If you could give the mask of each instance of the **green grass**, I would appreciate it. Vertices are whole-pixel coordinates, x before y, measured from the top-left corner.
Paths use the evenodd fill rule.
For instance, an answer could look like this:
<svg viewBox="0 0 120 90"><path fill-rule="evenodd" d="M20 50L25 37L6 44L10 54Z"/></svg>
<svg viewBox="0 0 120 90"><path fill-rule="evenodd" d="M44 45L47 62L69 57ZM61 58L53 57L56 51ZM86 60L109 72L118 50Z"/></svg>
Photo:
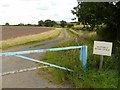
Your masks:
<svg viewBox="0 0 120 90"><path fill-rule="evenodd" d="M7 49L19 46L24 45L34 44L35 43L47 40L49 40L58 36L59 36L60 32L61 34L61 29L56 29L51 31L50 31L38 34L25 36L16 38L15 39L11 39L3 41L0 42L0 49L4 50Z"/></svg>
<svg viewBox="0 0 120 90"><path fill-rule="evenodd" d="M47 52L45 56L43 57L43 61L51 63L65 67L69 68L73 70L74 70L74 72L70 72L61 70L60 69L52 68L45 69L46 73L51 75L51 78L48 78L54 82L59 83L66 82L66 81L70 83L73 87L88 88L117 88L118 82L118 77L119 77L117 69L117 60L115 55L113 55L110 57L105 57L104 60L104 65L102 70L100 71L98 70L99 60L99 56L95 55L92 54L93 46L93 40L97 39L95 34L96 33L92 34L89 32L83 32L84 34L79 37L81 39L77 42L79 43L75 42L76 34L70 31L69 34L71 35L72 39L66 42L56 46L57 47L65 47L70 46L83 45L87 45L89 48L88 55L87 68L85 71L82 67L81 63L79 59L79 49L71 50L62 51L52 52Z"/></svg>
<svg viewBox="0 0 120 90"><path fill-rule="evenodd" d="M72 27L72 29L77 30L83 30L84 26L85 25L74 25L76 26Z"/></svg>

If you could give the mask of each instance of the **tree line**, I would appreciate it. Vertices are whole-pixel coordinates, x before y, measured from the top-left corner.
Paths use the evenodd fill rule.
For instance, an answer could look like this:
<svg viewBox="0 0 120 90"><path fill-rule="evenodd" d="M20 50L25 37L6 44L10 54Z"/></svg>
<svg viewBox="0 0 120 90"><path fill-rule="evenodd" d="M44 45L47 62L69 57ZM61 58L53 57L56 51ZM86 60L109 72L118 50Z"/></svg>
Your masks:
<svg viewBox="0 0 120 90"><path fill-rule="evenodd" d="M67 24L67 22L63 20L59 22L57 22L53 20L48 19L44 21L42 20L38 21L38 25L41 26L51 27L60 26L64 28Z"/></svg>
<svg viewBox="0 0 120 90"><path fill-rule="evenodd" d="M44 21L42 20L38 21L38 24L37 25L33 24L35 25L31 24L27 24L21 23L17 25L13 25L16 26L35 26L48 27L63 27L61 28L68 27L72 27L74 25L71 23L69 23L64 20L57 22L53 20L48 19ZM9 23L5 23L5 26L9 26L10 24Z"/></svg>

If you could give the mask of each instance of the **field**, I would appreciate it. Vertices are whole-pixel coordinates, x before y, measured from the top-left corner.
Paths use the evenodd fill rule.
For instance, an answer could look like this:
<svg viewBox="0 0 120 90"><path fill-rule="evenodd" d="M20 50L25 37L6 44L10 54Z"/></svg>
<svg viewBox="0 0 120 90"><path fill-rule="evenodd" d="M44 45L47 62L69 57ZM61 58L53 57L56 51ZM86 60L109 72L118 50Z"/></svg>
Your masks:
<svg viewBox="0 0 120 90"><path fill-rule="evenodd" d="M48 31L53 30L53 28L46 28L36 27L24 26L26 27L22 26L3 26L2 29L2 40L5 40L14 38L28 35L37 34Z"/></svg>
<svg viewBox="0 0 120 90"><path fill-rule="evenodd" d="M9 48L18 46L22 45L26 45L35 43L40 42L45 40L49 40L50 39L55 38L61 33L61 29L59 28L54 29L52 28L48 28L42 27L44 28L38 27L24 27L12 26L6 27L7 26L3 27L2 33L2 37L3 37L2 41L0 41L0 49L4 50Z"/></svg>

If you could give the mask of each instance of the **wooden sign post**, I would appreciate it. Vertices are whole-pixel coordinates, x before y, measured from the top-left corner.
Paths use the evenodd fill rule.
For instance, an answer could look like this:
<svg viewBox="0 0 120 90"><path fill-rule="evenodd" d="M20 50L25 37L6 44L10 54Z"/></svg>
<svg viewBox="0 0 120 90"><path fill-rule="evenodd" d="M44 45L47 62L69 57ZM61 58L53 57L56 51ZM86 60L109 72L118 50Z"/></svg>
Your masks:
<svg viewBox="0 0 120 90"><path fill-rule="evenodd" d="M103 65L103 55L101 55L100 58L99 70L101 70Z"/></svg>
<svg viewBox="0 0 120 90"><path fill-rule="evenodd" d="M94 43L93 54L100 55L100 59L99 70L101 70L103 65L103 57L106 56L111 56L112 50L112 45L114 45L110 42L96 41L94 41Z"/></svg>

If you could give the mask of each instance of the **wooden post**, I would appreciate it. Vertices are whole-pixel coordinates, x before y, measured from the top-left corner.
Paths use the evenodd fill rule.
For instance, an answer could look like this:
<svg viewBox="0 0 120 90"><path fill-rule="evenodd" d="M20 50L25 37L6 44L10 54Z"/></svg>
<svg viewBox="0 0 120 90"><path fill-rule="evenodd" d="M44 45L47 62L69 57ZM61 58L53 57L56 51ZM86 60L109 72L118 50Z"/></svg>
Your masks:
<svg viewBox="0 0 120 90"><path fill-rule="evenodd" d="M100 58L99 70L101 70L103 65L103 55L101 55Z"/></svg>

